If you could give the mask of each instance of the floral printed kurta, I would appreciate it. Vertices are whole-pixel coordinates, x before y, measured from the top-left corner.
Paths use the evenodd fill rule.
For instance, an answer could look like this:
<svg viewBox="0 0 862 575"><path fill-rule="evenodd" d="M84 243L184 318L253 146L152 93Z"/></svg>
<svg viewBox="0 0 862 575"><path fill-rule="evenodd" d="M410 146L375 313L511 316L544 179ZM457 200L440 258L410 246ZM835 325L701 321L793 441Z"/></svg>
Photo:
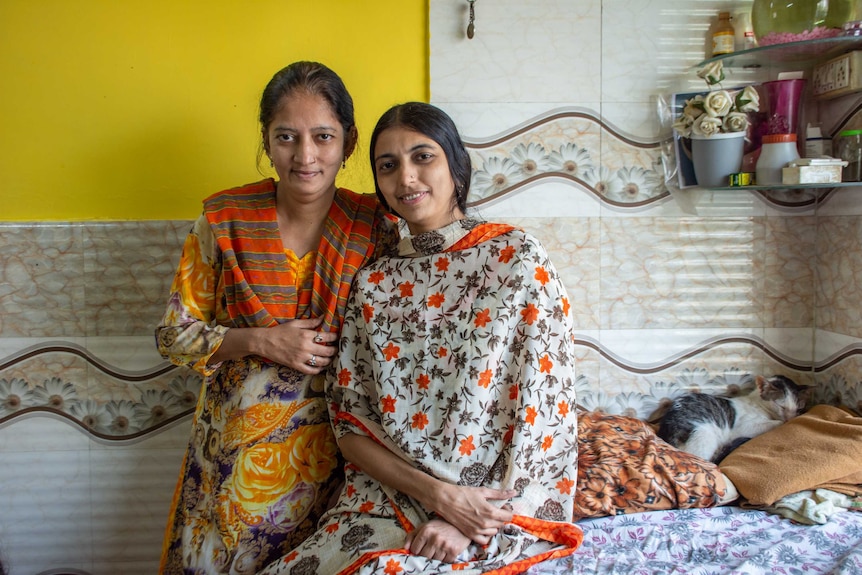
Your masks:
<svg viewBox="0 0 862 575"><path fill-rule="evenodd" d="M429 519L429 513L411 498L379 483L353 465L346 466L347 481L337 506L328 513L321 529L293 553L264 570L265 574L356 573L417 574L458 570L467 573L518 573L541 559L571 553L580 542L581 532L571 522L577 472L577 455L572 326L566 293L542 246L530 235L515 229L468 249L413 257L382 258L358 274L345 317L338 360L328 374L327 392L337 437L350 433L369 435L418 468L438 478L455 484L517 490L519 494L511 501L516 517L486 547L471 545L454 566L410 554L403 548L407 533Z"/></svg>
<svg viewBox="0 0 862 575"><path fill-rule="evenodd" d="M246 318L232 319L226 306L223 256L209 221L202 215L187 238L164 319L157 331L158 350L176 364L189 366L206 376L193 421L192 435L180 475L162 557L161 573L206 575L254 573L300 543L315 530L319 518L334 499L342 479L341 465L324 398L323 376L312 377L253 355L211 367L206 364L232 326L248 324ZM284 263L275 263L284 280L279 293L296 293L301 282L284 257ZM343 234L351 249L374 251L374 238ZM274 207L274 188L268 197L266 183L253 189ZM340 281L351 281L351 272L344 272ZM363 216L371 220L374 207ZM278 322L295 318L276 316ZM378 231L385 227L375 218Z"/></svg>

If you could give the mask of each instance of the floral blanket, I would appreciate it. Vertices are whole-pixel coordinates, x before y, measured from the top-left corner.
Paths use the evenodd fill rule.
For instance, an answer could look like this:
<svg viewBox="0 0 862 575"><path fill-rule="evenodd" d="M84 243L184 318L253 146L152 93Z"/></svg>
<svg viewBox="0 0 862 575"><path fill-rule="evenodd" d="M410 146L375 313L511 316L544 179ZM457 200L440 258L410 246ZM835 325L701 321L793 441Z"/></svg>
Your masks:
<svg viewBox="0 0 862 575"><path fill-rule="evenodd" d="M588 575L801 575L810 574L859 575L862 571L862 512L849 511L835 514L823 525L801 525L779 516L758 510L745 510L736 506L700 509L655 511L584 520L577 523L584 530L584 542L572 556L540 564L527 571L527 575L569 575L573 573Z"/></svg>

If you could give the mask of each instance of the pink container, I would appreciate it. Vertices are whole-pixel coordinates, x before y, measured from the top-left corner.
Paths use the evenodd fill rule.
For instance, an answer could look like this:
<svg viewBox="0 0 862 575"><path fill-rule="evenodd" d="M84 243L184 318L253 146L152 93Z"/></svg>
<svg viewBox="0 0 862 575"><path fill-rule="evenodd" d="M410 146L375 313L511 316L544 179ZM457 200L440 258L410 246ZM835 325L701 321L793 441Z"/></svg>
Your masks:
<svg viewBox="0 0 862 575"><path fill-rule="evenodd" d="M766 124L760 127L763 135L774 134L797 134L797 148L801 144L803 148L800 152L804 152L805 135L802 131L804 124L802 116L803 108L803 99L806 83L806 79L790 79L765 82L762 84L765 101L764 109L767 116L762 120Z"/></svg>

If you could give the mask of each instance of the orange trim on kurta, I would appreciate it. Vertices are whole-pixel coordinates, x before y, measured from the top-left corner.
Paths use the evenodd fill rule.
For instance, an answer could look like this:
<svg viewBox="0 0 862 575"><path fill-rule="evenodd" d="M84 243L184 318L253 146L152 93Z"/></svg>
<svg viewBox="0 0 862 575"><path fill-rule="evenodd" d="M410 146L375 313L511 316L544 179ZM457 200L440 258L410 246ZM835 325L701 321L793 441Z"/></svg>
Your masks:
<svg viewBox="0 0 862 575"><path fill-rule="evenodd" d="M384 447L386 447L384 443L377 438L357 417L350 413L341 411L342 412L337 412L332 425L334 426L342 421L346 421L357 427L367 434L368 437L372 438L375 442Z"/></svg>
<svg viewBox="0 0 862 575"><path fill-rule="evenodd" d="M536 536L551 542L566 545L566 548L556 549L512 563L498 569L486 572L486 575L516 575L522 573L534 565L547 560L560 558L573 554L583 541L583 531L574 524L564 524L551 522L520 515L514 515L511 523ZM398 548L365 553L343 570L339 571L337 575L351 575L355 573L364 565L373 560L383 556L392 555L411 555L406 548ZM458 564L464 568L469 567L470 562Z"/></svg>
<svg viewBox="0 0 862 575"><path fill-rule="evenodd" d="M370 561L380 556L400 554L405 555L410 555L410 552L405 548L399 548L401 549L384 550L365 553L345 569L339 571L337 575L351 575L355 573L364 565Z"/></svg>
<svg viewBox="0 0 862 575"><path fill-rule="evenodd" d="M546 560L568 556L575 552L583 540L583 531L574 524L551 522L521 515L514 515L511 523L519 526L528 532L544 540L568 546L566 548L552 550L505 566L499 569L487 572L486 575L513 575L522 573L532 566Z"/></svg>
<svg viewBox="0 0 862 575"><path fill-rule="evenodd" d="M543 520L532 517L520 515L514 515L512 523L521 527L528 532L548 541L567 545L576 548L583 542L583 531L576 525L572 523L562 523Z"/></svg>
<svg viewBox="0 0 862 575"><path fill-rule="evenodd" d="M443 253L467 249L473 247L483 242L516 229L516 227L508 224L491 223L485 222L477 226L471 230L463 237L447 249Z"/></svg>
<svg viewBox="0 0 862 575"><path fill-rule="evenodd" d="M395 513L396 517L401 525L405 532L409 533L413 532L416 528L412 523L395 503L395 502L392 498L387 496L387 500L388 499Z"/></svg>
<svg viewBox="0 0 862 575"><path fill-rule="evenodd" d="M180 473L177 480L172 498L166 531L166 533L173 533L173 525L176 520L176 515L175 510L178 508L184 484L184 474ZM158 573L164 573L167 567L167 563L169 551L172 541L170 537L165 536L163 540ZM187 450L183 458L180 469L185 469L187 464L188 454Z"/></svg>

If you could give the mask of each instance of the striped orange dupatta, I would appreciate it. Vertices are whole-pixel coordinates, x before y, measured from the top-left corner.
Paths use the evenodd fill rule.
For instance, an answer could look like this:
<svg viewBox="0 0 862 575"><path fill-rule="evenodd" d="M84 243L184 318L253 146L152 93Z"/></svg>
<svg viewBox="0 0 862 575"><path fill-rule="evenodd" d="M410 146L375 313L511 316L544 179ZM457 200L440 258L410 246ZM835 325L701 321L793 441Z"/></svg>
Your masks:
<svg viewBox="0 0 862 575"><path fill-rule="evenodd" d="M384 212L374 195L363 195L341 188L337 189L319 246L313 277L298 291L287 278L288 265L278 227L276 212L276 183L272 178L257 183L220 192L204 200L204 211L213 230L223 258L223 279L225 286L226 309L236 327L268 327L287 320L310 317L324 317L324 329L338 331L354 275L357 270L374 256L375 244L387 227L381 224Z"/></svg>

